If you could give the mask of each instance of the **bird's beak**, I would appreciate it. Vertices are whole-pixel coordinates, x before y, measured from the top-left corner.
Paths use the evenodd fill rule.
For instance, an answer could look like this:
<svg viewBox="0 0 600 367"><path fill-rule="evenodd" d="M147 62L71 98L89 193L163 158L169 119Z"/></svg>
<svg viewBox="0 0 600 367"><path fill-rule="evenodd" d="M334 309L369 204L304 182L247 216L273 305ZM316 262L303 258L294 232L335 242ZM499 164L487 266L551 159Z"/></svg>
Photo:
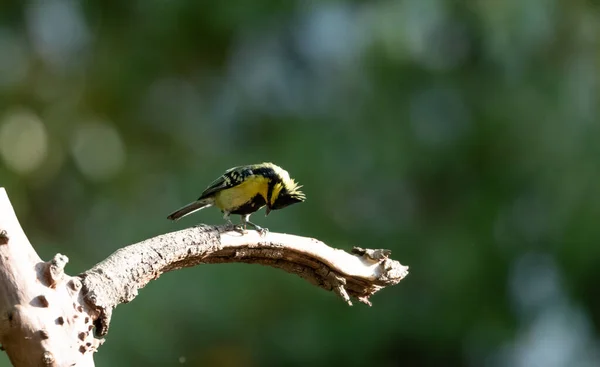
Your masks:
<svg viewBox="0 0 600 367"><path fill-rule="evenodd" d="M266 212L265 216L268 216L271 211L271 209L272 208L268 207L266 208Z"/></svg>

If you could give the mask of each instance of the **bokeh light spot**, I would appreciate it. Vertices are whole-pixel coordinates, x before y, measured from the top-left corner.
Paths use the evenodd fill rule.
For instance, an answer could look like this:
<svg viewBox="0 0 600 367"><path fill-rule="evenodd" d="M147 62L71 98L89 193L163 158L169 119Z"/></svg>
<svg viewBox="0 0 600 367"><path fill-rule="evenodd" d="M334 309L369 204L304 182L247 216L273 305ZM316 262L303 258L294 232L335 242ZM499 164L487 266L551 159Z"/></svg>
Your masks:
<svg viewBox="0 0 600 367"><path fill-rule="evenodd" d="M47 154L47 148L48 142L46 129L39 117L29 110L19 109L6 114L0 125L0 153L7 166L14 171L20 174L27 174L37 169L43 162Z"/></svg>
<svg viewBox="0 0 600 367"><path fill-rule="evenodd" d="M73 133L71 144L71 151L76 164L79 170L89 179L95 181L105 181L110 179L116 175L123 167L125 160L125 148L119 133L113 126L105 122L95 121L80 125Z"/></svg>
<svg viewBox="0 0 600 367"><path fill-rule="evenodd" d="M64 68L75 65L82 60L81 53L88 44L91 37L79 2L68 0L47 0L41 1L37 0L30 3L26 11L27 24L34 48L42 58L52 66Z"/></svg>

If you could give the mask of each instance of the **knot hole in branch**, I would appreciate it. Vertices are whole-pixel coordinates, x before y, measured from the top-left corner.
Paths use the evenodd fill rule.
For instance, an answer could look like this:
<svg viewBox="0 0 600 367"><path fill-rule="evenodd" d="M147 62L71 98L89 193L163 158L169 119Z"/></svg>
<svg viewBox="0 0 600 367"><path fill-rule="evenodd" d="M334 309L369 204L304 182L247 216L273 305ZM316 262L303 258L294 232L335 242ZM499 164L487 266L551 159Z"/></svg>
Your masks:
<svg viewBox="0 0 600 367"><path fill-rule="evenodd" d="M6 230L0 230L0 245L4 245L8 244L9 238Z"/></svg>

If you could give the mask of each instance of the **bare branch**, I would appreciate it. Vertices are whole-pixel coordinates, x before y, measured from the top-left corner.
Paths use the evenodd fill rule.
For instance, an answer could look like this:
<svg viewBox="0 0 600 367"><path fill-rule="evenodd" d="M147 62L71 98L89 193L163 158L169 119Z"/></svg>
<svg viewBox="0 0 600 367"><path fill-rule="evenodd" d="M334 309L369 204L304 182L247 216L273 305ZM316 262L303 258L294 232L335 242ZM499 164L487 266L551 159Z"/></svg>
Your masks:
<svg viewBox="0 0 600 367"><path fill-rule="evenodd" d="M330 247L315 239L271 232L263 237L254 231L249 231L243 235L226 226L210 226L202 225L158 236L118 250L102 262L80 275L83 283L84 296L88 303L101 314L96 324L97 335L104 335L108 330L111 312L118 304L129 302L137 296L139 289L165 272L201 264L241 262L272 266L297 275L322 288L333 291L340 296L351 306L351 296L363 303L370 305L369 297L386 286L396 284L408 274L408 267L388 258L390 252L386 250L374 250L355 248L352 254Z"/></svg>
<svg viewBox="0 0 600 367"><path fill-rule="evenodd" d="M201 264L240 262L267 265L295 274L324 289L333 291L351 306L352 297L370 306L369 298L380 289L397 283L407 275L408 268L389 258L390 251L353 248L352 254L330 247L315 239L276 233L261 236L253 230L243 235L225 226L199 226L158 236L121 249L91 269L76 277L69 276L63 271L69 259L59 253L48 263L41 260L29 242L18 221L4 189L0 189L0 350L5 350L14 366L94 366L93 354L104 341L91 334L95 325L97 335L105 335L108 329L112 312L117 305L131 301L148 282L169 271Z"/></svg>
<svg viewBox="0 0 600 367"><path fill-rule="evenodd" d="M32 247L20 225L4 189L0 188L0 343L14 366L94 366L92 353L102 341L94 338L91 332L93 319L95 312L84 303L80 293L68 289L65 280L70 278L63 273L67 258L58 254L51 262L43 262ZM77 340L76 335L82 335Z"/></svg>

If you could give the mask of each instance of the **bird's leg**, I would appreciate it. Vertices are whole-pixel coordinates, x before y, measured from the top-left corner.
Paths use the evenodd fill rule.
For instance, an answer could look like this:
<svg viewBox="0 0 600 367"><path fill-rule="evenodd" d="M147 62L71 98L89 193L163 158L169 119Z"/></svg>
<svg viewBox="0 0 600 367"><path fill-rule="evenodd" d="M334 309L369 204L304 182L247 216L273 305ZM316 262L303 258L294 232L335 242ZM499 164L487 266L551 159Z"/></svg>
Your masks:
<svg viewBox="0 0 600 367"><path fill-rule="evenodd" d="M230 213L226 211L222 212L224 213L223 218L227 223L227 224L232 226L234 225L230 218Z"/></svg>
<svg viewBox="0 0 600 367"><path fill-rule="evenodd" d="M230 226L236 231L242 233L240 234L244 234L244 229L239 225L234 224L231 220L230 217L230 213L226 211L224 211L224 215L223 218L227 223Z"/></svg>
<svg viewBox="0 0 600 367"><path fill-rule="evenodd" d="M250 214L246 214L248 215L243 215L242 214L241 219L245 230L247 224L251 226L262 236L266 235L269 229L261 227L253 222L249 221Z"/></svg>

